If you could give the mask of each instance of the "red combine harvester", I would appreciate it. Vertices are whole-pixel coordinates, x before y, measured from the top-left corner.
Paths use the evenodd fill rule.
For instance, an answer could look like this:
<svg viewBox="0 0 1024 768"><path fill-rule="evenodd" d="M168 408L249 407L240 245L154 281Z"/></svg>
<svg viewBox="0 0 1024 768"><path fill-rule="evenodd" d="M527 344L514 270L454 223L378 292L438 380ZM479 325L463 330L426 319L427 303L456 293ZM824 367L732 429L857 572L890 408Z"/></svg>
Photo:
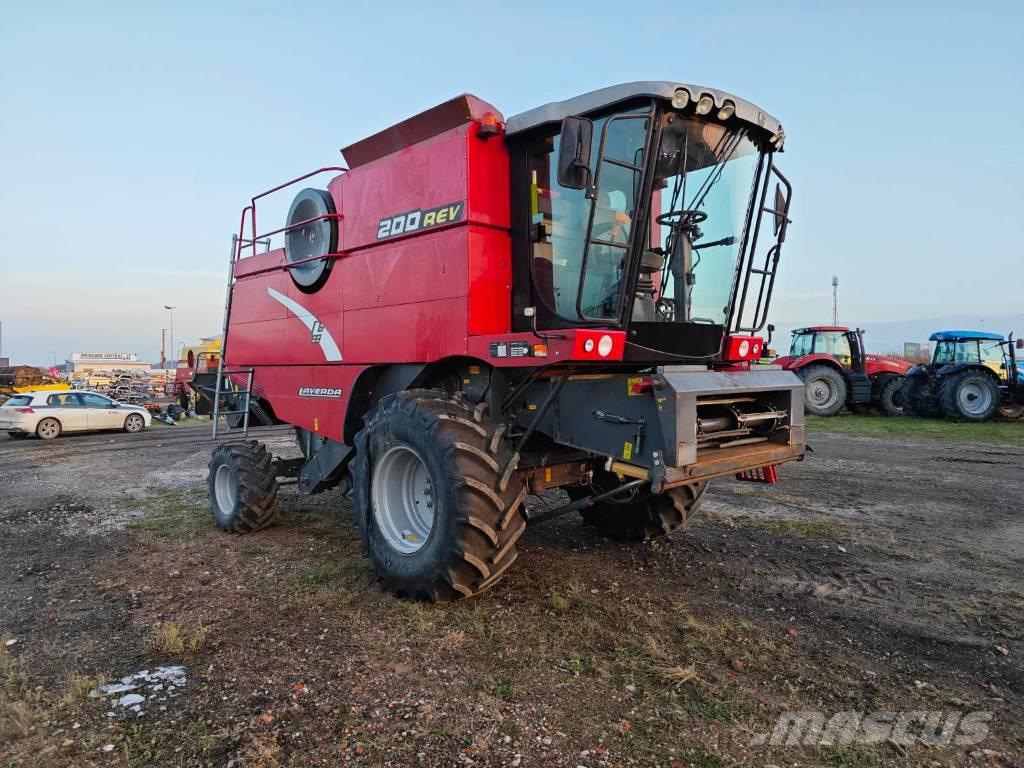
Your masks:
<svg viewBox="0 0 1024 768"><path fill-rule="evenodd" d="M775 465L804 456L803 385L790 371L756 369L792 190L774 163L785 137L779 122L749 102L710 88L666 82L641 82L610 87L505 119L496 108L470 95L460 96L343 149L349 168L322 168L256 196L245 209L233 244L222 357L215 384L215 414L235 409L246 427L254 405L277 422L294 425L302 459L275 459L255 440L221 445L210 460L209 489L215 519L222 529L242 533L262 528L274 520L278 477L292 477L304 493L351 487L356 528L382 582L399 595L438 601L473 595L496 583L516 558L516 543L527 524L576 510L603 534L632 540L665 534L686 524L712 477L737 474L772 480ZM259 233L256 205L269 195L319 174L332 174L326 188L298 191L283 227ZM570 501L534 514L523 505L527 494L564 487ZM264 239L282 233L285 247L270 250Z"/></svg>
<svg viewBox="0 0 1024 768"><path fill-rule="evenodd" d="M817 326L795 330L789 355L777 358L774 363L797 373L805 384L805 411L817 416L834 416L846 406L853 410L875 406L882 415L893 416L902 415L901 389L911 364L898 358L865 353L862 330L838 326Z"/></svg>

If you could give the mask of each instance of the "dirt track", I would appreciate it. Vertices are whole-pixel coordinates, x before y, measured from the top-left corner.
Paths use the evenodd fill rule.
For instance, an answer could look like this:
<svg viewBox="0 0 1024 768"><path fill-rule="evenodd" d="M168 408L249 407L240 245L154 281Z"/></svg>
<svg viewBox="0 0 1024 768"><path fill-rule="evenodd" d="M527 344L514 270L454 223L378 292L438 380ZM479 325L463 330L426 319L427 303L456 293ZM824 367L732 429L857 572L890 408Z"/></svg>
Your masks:
<svg viewBox="0 0 1024 768"><path fill-rule="evenodd" d="M204 474L211 443L205 429L180 427L137 435L88 435L47 442L0 439L0 633L15 642L0 644L0 763L16 765L332 765L349 760L372 765L724 765L1021 764L1024 705L1024 521L1021 516L1024 449L1003 446L950 444L811 434L814 453L801 465L787 465L777 487L723 481L712 485L702 517L682 536L638 547L601 542L573 516L529 529L509 578L481 598L446 608L397 602L377 588L349 528L344 499L334 492L310 499L283 488L281 525L247 538L215 532L205 513ZM824 711L991 711L988 737L970 746L776 746L762 743L782 711ZM105 697L89 698L99 676L111 680L162 664L182 664L189 681L173 694L147 690L141 716ZM293 450L286 430L262 430L274 450Z"/></svg>

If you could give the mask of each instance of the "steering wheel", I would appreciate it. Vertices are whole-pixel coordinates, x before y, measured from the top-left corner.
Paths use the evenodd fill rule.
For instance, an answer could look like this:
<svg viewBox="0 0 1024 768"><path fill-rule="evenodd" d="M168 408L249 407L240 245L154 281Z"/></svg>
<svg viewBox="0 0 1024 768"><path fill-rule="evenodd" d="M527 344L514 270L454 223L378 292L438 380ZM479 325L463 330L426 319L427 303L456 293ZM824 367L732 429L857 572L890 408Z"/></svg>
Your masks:
<svg viewBox="0 0 1024 768"><path fill-rule="evenodd" d="M701 223L707 219L707 213L699 210L676 210L659 215L656 219L657 224L674 227L681 225L689 226Z"/></svg>

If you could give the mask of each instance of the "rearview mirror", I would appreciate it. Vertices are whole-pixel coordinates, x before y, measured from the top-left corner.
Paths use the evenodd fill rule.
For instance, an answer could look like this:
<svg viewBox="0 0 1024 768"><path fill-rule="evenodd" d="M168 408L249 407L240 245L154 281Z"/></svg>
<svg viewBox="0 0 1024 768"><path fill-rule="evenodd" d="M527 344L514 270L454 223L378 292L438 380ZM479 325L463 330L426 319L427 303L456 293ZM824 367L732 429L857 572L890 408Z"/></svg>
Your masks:
<svg viewBox="0 0 1024 768"><path fill-rule="evenodd" d="M786 214L788 203L787 199L782 190L781 185L777 183L775 191L774 208L774 232L777 238L780 243L785 240L785 232L787 219Z"/></svg>
<svg viewBox="0 0 1024 768"><path fill-rule="evenodd" d="M589 185L591 173L590 165L593 130L593 122L586 118L571 116L563 119L560 133L558 164L558 182L563 188L584 189Z"/></svg>

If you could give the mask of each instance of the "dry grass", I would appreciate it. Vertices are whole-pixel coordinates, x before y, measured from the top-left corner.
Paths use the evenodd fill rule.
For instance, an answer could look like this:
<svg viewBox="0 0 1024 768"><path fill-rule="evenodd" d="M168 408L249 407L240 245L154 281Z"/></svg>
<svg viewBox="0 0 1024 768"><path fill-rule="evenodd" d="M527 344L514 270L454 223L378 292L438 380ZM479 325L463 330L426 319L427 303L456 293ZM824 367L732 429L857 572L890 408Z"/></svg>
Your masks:
<svg viewBox="0 0 1024 768"><path fill-rule="evenodd" d="M149 652L157 655L170 656L180 656L186 653L193 653L203 648L209 629L198 621L192 628L186 628L182 623L175 621L168 621L154 627L150 632L146 642L146 647Z"/></svg>

